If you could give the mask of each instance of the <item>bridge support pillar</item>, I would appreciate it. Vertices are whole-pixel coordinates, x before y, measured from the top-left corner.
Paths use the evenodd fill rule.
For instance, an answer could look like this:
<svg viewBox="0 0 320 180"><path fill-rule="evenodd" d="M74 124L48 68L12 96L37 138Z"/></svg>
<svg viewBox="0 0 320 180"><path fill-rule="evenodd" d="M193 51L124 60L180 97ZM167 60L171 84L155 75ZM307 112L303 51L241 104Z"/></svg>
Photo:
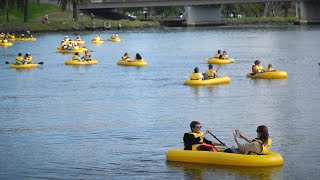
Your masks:
<svg viewBox="0 0 320 180"><path fill-rule="evenodd" d="M186 22L188 26L194 26L213 25L220 25L221 23L221 5L204 5L200 6L185 6L186 18Z"/></svg>
<svg viewBox="0 0 320 180"><path fill-rule="evenodd" d="M320 22L320 2L315 0L311 1L297 1L296 8L297 15L299 18L299 24L319 24Z"/></svg>

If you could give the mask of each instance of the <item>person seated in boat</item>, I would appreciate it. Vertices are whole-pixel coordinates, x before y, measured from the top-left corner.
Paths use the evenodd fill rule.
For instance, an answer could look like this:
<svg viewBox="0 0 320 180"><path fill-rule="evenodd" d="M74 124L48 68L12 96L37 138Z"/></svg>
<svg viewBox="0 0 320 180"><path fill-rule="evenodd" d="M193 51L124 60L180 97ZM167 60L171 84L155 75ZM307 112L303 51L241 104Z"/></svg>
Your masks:
<svg viewBox="0 0 320 180"><path fill-rule="evenodd" d="M28 33L29 37L29 38L33 38L33 37L30 32L31 31L25 31Z"/></svg>
<svg viewBox="0 0 320 180"><path fill-rule="evenodd" d="M115 39L119 39L119 37L116 33L115 38Z"/></svg>
<svg viewBox="0 0 320 180"><path fill-rule="evenodd" d="M85 53L83 57L81 57L81 59L87 61L91 61L92 59L90 53L89 55L89 51L85 51Z"/></svg>
<svg viewBox="0 0 320 180"><path fill-rule="evenodd" d="M21 34L20 38L25 38L25 35L23 34Z"/></svg>
<svg viewBox="0 0 320 180"><path fill-rule="evenodd" d="M264 72L264 68L260 65L261 61L260 60L256 60L254 63L254 65L252 67L252 73L255 73L253 74Z"/></svg>
<svg viewBox="0 0 320 180"><path fill-rule="evenodd" d="M205 70L207 71L205 72L208 77L208 79L211 79L218 78L218 73L213 69L213 65L211 64L209 64L208 67L210 69Z"/></svg>
<svg viewBox="0 0 320 180"><path fill-rule="evenodd" d="M233 149L231 149L229 148L224 151L229 153L248 154L256 154L260 155L267 154L269 151L272 141L270 137L269 138L268 128L264 125L260 125L262 126L258 126L256 131L257 133L257 138L251 139L239 132L237 134L237 131L233 131L233 133L234 139L239 148ZM249 143L243 144L240 143L238 138L241 138L248 142Z"/></svg>
<svg viewBox="0 0 320 180"><path fill-rule="evenodd" d="M8 37L11 39L15 39L15 34L13 33Z"/></svg>
<svg viewBox="0 0 320 180"><path fill-rule="evenodd" d="M82 36L78 35L75 40L78 41L82 41L81 37Z"/></svg>
<svg viewBox="0 0 320 180"><path fill-rule="evenodd" d="M96 34L95 41L103 41L98 34L97 36Z"/></svg>
<svg viewBox="0 0 320 180"><path fill-rule="evenodd" d="M122 60L125 61L130 61L131 59L132 58L128 56L130 55L126 52L122 57Z"/></svg>
<svg viewBox="0 0 320 180"><path fill-rule="evenodd" d="M115 39L116 35L115 37L115 34L112 34L110 39Z"/></svg>
<svg viewBox="0 0 320 180"><path fill-rule="evenodd" d="M216 54L215 53L214 58L219 58L221 53L221 50L218 50Z"/></svg>
<svg viewBox="0 0 320 180"><path fill-rule="evenodd" d="M24 57L24 61L23 65L24 64L26 63L27 64L32 64L33 63L31 54L30 53L26 53Z"/></svg>
<svg viewBox="0 0 320 180"><path fill-rule="evenodd" d="M66 37L65 35L64 40L66 42L70 41L70 40L67 35Z"/></svg>
<svg viewBox="0 0 320 180"><path fill-rule="evenodd" d="M4 37L1 41L1 43L8 43L8 41L6 37Z"/></svg>
<svg viewBox="0 0 320 180"><path fill-rule="evenodd" d="M16 64L19 65L25 64L26 62L24 60L24 56L23 58L22 53L18 53L18 55L15 60L16 60Z"/></svg>
<svg viewBox="0 0 320 180"><path fill-rule="evenodd" d="M194 68L194 72L190 74L190 80L204 80L204 76L200 73L199 74L199 69L200 68L196 67Z"/></svg>
<svg viewBox="0 0 320 180"><path fill-rule="evenodd" d="M219 56L219 59L228 59L228 55L227 55L226 51L223 51L222 55Z"/></svg>
<svg viewBox="0 0 320 180"><path fill-rule="evenodd" d="M277 71L272 68L272 64L269 64L267 70L266 71L268 72Z"/></svg>
<svg viewBox="0 0 320 180"><path fill-rule="evenodd" d="M201 127L202 129L201 123L198 121L192 121L190 125L191 132L187 133L185 133L183 138L184 144L184 150L193 150L198 151L196 150L205 151L212 151L216 152L218 151L215 146L227 146L224 144L217 143L206 139L205 136L211 132L208 130L207 129L205 133L201 132Z"/></svg>
<svg viewBox="0 0 320 180"><path fill-rule="evenodd" d="M135 61L143 61L143 59L139 53L136 53Z"/></svg>
<svg viewBox="0 0 320 180"><path fill-rule="evenodd" d="M72 57L72 61L77 61L81 62L81 58L78 52L76 52Z"/></svg>

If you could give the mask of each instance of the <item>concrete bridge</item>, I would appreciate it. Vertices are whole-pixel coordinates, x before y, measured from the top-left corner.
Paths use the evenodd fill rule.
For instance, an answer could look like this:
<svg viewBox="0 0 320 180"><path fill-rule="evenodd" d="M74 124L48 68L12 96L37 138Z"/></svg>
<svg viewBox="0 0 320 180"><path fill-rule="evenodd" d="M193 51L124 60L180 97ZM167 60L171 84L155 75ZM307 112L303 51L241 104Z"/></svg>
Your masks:
<svg viewBox="0 0 320 180"><path fill-rule="evenodd" d="M262 3L267 2L275 2L296 1L296 8L297 14L301 22L306 23L320 23L320 0L91 0L90 4L77 6L79 10L100 9L114 9L119 8L142 7L172 6L184 6L186 14L186 21L188 25L200 25L221 24L221 5L224 4L252 3L256 3L258 2Z"/></svg>

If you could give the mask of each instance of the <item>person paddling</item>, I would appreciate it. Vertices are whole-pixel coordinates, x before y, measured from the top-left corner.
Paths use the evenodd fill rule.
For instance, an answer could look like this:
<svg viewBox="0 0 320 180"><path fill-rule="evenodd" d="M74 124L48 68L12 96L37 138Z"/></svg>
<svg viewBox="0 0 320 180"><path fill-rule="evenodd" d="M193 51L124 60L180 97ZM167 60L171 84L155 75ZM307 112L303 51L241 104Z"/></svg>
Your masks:
<svg viewBox="0 0 320 180"><path fill-rule="evenodd" d="M127 52L122 56L122 60L125 61L130 61L131 59L128 53Z"/></svg>
<svg viewBox="0 0 320 180"><path fill-rule="evenodd" d="M15 60L16 60L16 65L21 65L25 63L25 61L23 61L24 59L22 55L22 53L18 53L18 55Z"/></svg>
<svg viewBox="0 0 320 180"><path fill-rule="evenodd" d="M215 53L214 58L218 58L217 59L220 57L221 51L221 50L218 50L216 54Z"/></svg>
<svg viewBox="0 0 320 180"><path fill-rule="evenodd" d="M92 59L90 53L89 55L89 51L85 51L85 55L80 59L82 59L86 61L91 61Z"/></svg>
<svg viewBox="0 0 320 180"><path fill-rule="evenodd" d="M185 133L183 139L185 148L183 149L185 150L189 150L198 151L196 150L205 151L212 151L216 152L218 151L216 147L214 146L227 146L224 144L218 143L210 141L205 138L206 135L211 133L210 130L206 130L206 132L205 133L201 132L201 127L202 129L201 123L198 121L192 121L190 124L190 126L191 132L187 133Z"/></svg>
<svg viewBox="0 0 320 180"><path fill-rule="evenodd" d="M78 52L76 52L72 57L72 61L77 61L81 62L81 59Z"/></svg>
<svg viewBox="0 0 320 180"><path fill-rule="evenodd" d="M205 72L208 77L208 79L211 79L218 78L218 74L217 71L219 70L215 71L214 72L213 66L214 65L210 64L208 65L209 69L205 70L207 71Z"/></svg>
<svg viewBox="0 0 320 180"><path fill-rule="evenodd" d="M260 60L256 60L255 62L254 60L254 65L252 67L252 72L253 74L260 73L265 71L263 67L260 65L261 61Z"/></svg>

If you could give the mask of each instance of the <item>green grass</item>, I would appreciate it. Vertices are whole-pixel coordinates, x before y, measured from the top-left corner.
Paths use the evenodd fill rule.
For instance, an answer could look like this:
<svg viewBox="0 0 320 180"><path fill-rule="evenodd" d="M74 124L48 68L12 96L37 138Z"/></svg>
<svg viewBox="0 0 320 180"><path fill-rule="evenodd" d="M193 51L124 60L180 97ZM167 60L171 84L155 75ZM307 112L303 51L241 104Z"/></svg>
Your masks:
<svg viewBox="0 0 320 180"><path fill-rule="evenodd" d="M29 20L30 22L35 21L41 21L43 16L46 14L49 14L55 12L60 11L60 10L59 6L57 6L50 4L40 3L39 5L36 3L30 3L29 6ZM10 9L9 12L9 22L23 22L24 18L24 14L23 10L15 9ZM3 11L2 12L0 15L0 22L6 22L6 16Z"/></svg>
<svg viewBox="0 0 320 180"><path fill-rule="evenodd" d="M296 17L243 17L241 18L224 18L223 21L227 24L235 25L240 24L278 24L293 23L299 19Z"/></svg>

